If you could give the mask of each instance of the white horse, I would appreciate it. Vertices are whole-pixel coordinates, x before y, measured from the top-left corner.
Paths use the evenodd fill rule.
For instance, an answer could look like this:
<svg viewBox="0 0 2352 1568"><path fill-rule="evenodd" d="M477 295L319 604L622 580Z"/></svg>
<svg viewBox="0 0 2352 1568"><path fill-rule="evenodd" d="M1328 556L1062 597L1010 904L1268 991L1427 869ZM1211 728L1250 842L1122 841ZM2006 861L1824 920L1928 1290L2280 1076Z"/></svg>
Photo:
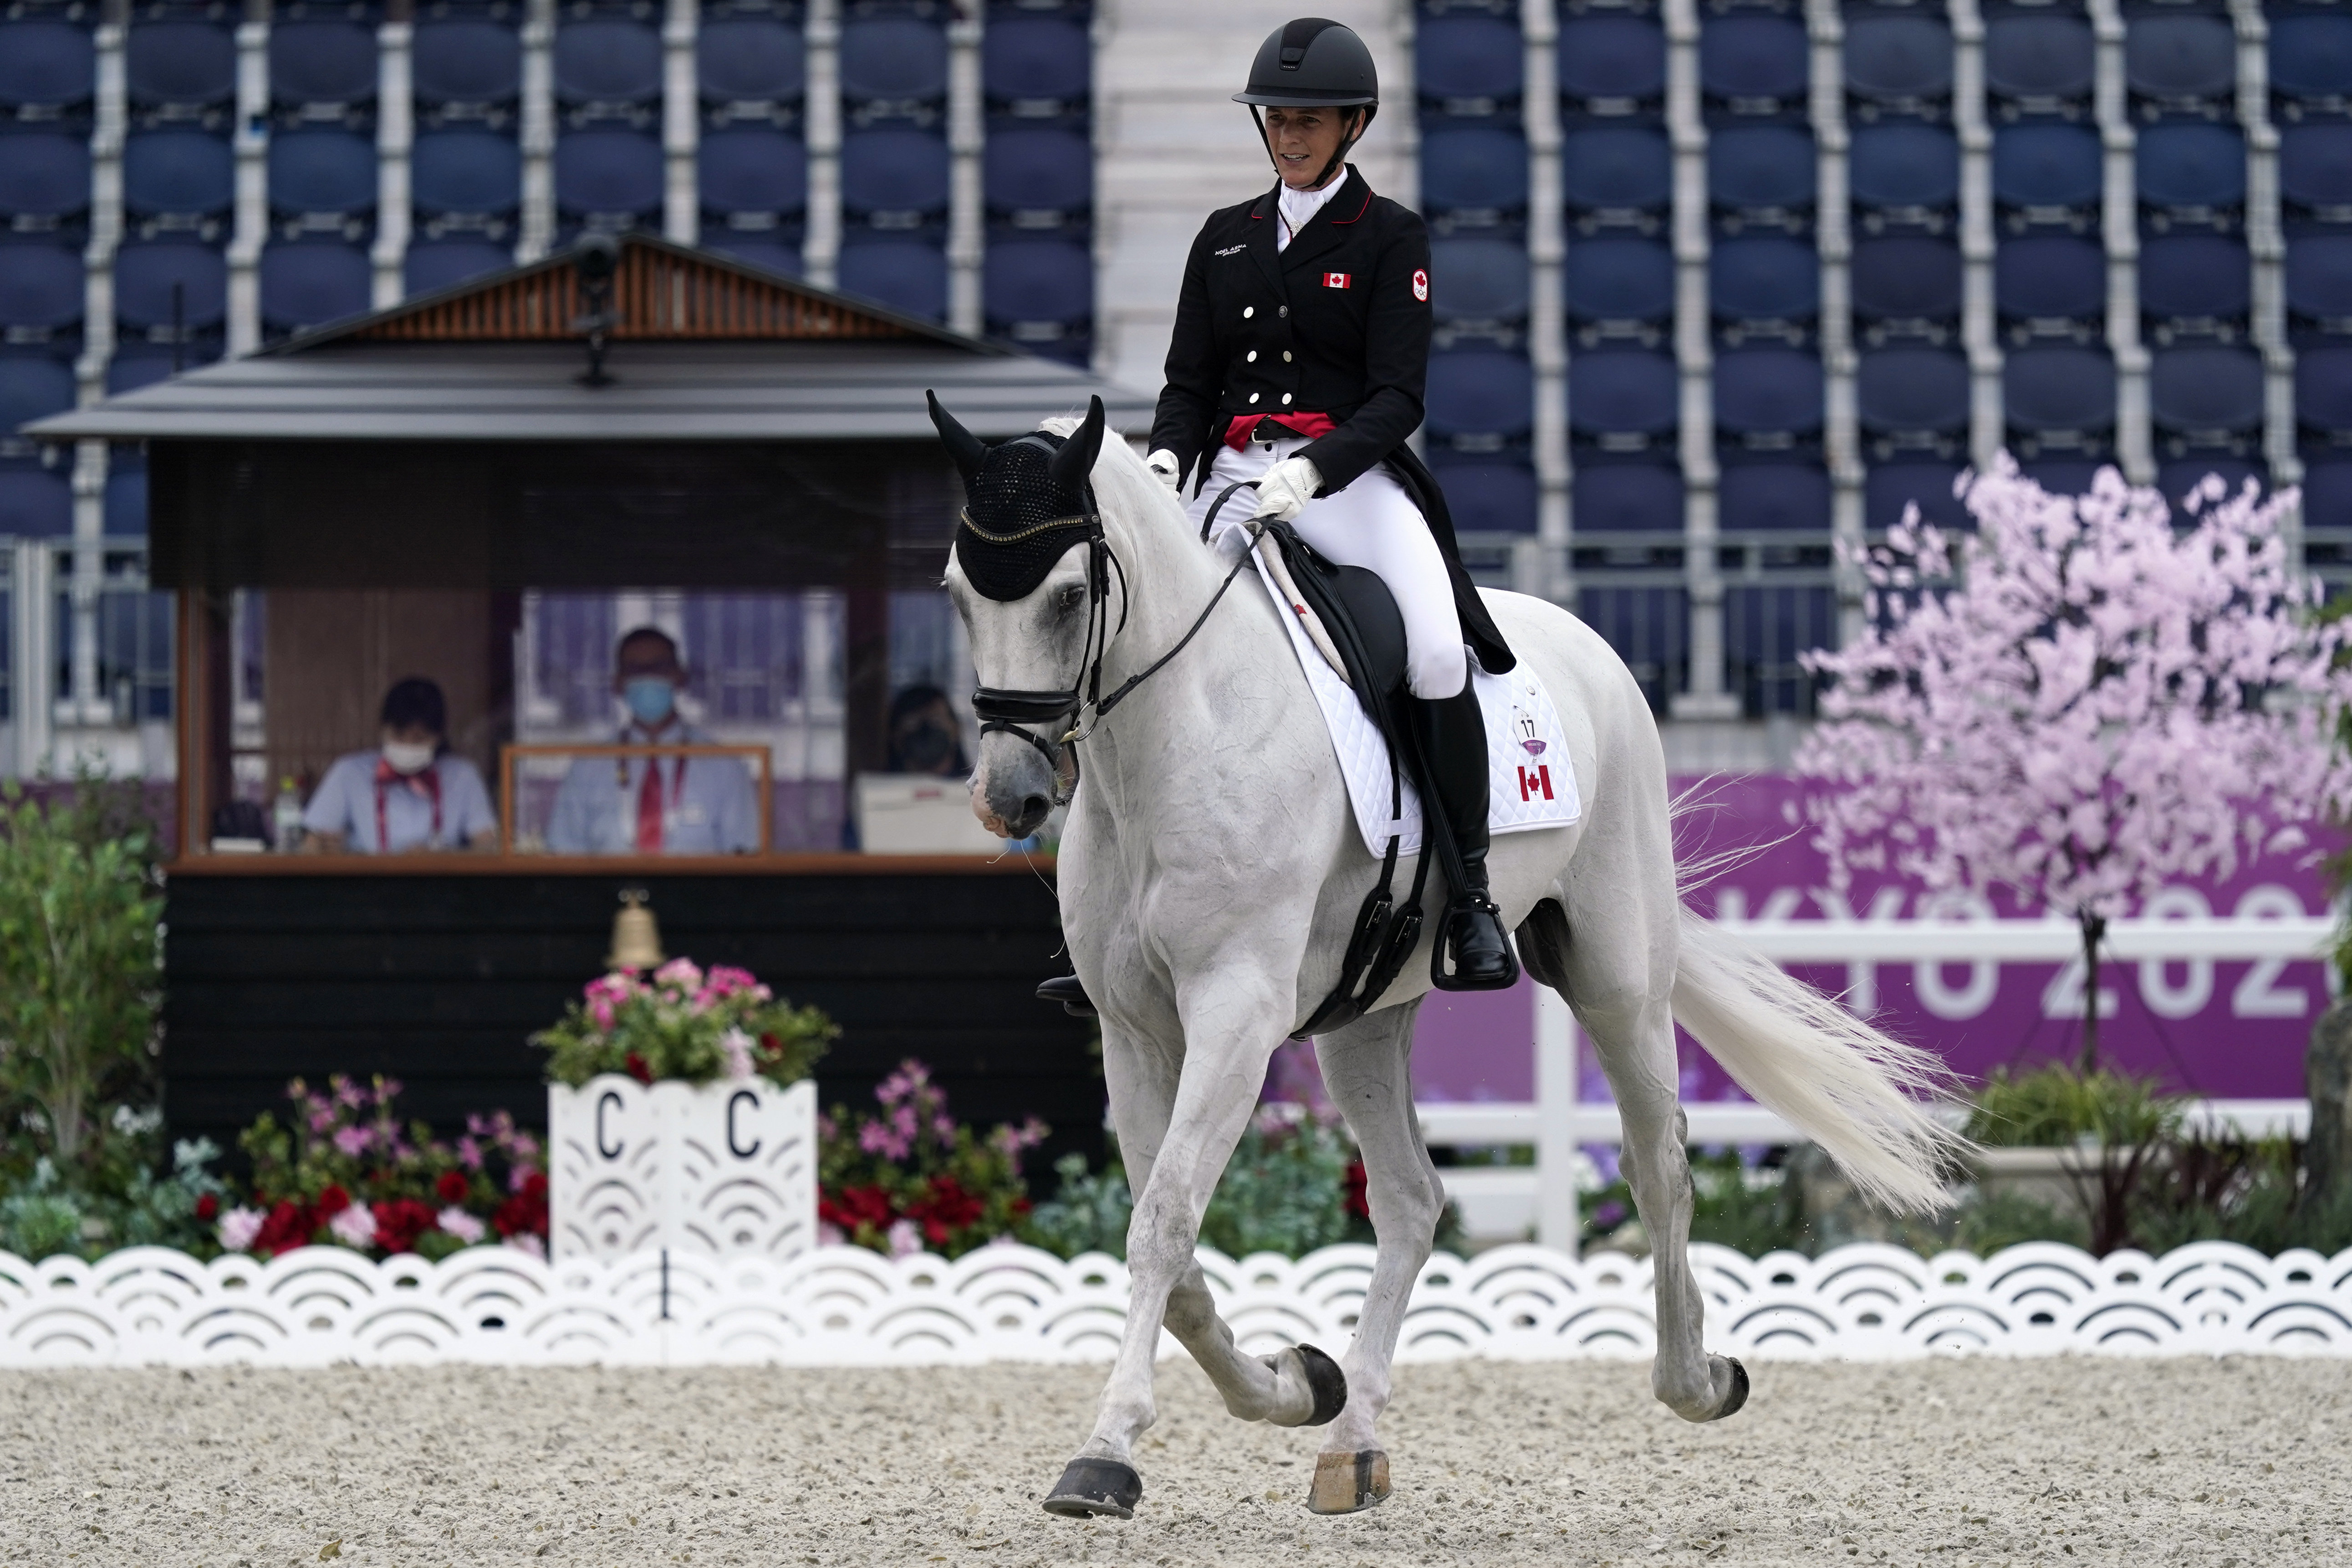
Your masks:
<svg viewBox="0 0 2352 1568"><path fill-rule="evenodd" d="M1058 855L1058 900L1074 968L1098 1009L1111 1112L1135 1198L1129 1239L1130 1308L1095 1426L1045 1505L1056 1512L1129 1515L1141 1489L1133 1446L1154 1418L1153 1356L1163 1322L1208 1373L1233 1415L1288 1426L1329 1422L1308 1504L1326 1513L1370 1506L1390 1490L1376 1425L1391 1397L1391 1362L1412 1284L1428 1256L1445 1193L1416 1126L1408 1058L1430 937L1371 1011L1316 1042L1325 1085L1361 1150L1378 1249L1372 1282L1341 1365L1304 1346L1263 1358L1243 1353L1217 1313L1194 1256L1201 1217L1256 1103L1271 1055L1335 985L1353 919L1380 869L1360 839L1318 708L1273 603L1254 582L1226 593L1198 636L1076 743L1084 761ZM1487 590L1492 616L1559 711L1584 815L1577 826L1498 837L1491 851L1492 889L1530 973L1562 994L1596 1046L1623 1118L1623 1166L1654 1254L1657 1398L1694 1423L1732 1415L1748 1392L1741 1364L1702 1348L1702 1297L1685 1256L1692 1200L1673 1029L1681 1022L1755 1099L1828 1150L1864 1192L1905 1208L1939 1204L1951 1136L1915 1098L1941 1077L1932 1058L1882 1034L1685 910L1679 897L1662 743L1642 690L1612 648L1569 612L1535 598ZM1052 419L1055 476L1090 482L1116 572L1093 573L1087 542L1074 542L1025 597L985 597L952 552L946 573L982 688L1066 691L1077 686L1100 637L1103 689L1112 689L1174 648L1219 588L1225 564L1198 541L1181 506L1119 438L1103 445L1098 401L1087 420ZM991 831L1019 838L1041 824L1055 796L1058 721L983 734L971 786L974 810ZM971 481L982 447L946 417L940 427ZM1444 907L1435 878L1425 909Z"/></svg>

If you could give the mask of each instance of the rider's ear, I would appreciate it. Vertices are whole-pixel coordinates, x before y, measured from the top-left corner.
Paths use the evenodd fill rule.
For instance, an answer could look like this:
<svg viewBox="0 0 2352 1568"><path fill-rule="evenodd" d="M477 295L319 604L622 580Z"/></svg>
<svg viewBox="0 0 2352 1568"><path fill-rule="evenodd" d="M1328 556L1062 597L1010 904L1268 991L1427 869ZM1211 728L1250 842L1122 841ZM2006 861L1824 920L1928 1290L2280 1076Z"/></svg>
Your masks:
<svg viewBox="0 0 2352 1568"><path fill-rule="evenodd" d="M945 447L968 486L978 473L987 449L985 444L972 435L941 405L934 393L926 390L930 416Z"/></svg>
<svg viewBox="0 0 2352 1568"><path fill-rule="evenodd" d="M1098 395L1091 399L1089 410L1084 421L1055 455L1049 473L1058 489L1078 489L1087 480L1098 455L1105 425L1105 408Z"/></svg>

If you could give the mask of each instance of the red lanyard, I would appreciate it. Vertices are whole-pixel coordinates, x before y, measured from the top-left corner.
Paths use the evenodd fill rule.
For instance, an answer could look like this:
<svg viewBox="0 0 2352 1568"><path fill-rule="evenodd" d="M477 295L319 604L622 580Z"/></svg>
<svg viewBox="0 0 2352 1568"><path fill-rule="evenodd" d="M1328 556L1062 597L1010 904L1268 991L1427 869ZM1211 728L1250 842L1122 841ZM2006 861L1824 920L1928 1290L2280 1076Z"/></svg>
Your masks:
<svg viewBox="0 0 2352 1568"><path fill-rule="evenodd" d="M396 782L427 796L431 809L431 836L428 842L437 845L442 837L442 797L436 763L418 773L403 775L392 768L388 762L379 761L374 782L376 824L378 830L378 853L390 853L387 817L387 796L389 787Z"/></svg>

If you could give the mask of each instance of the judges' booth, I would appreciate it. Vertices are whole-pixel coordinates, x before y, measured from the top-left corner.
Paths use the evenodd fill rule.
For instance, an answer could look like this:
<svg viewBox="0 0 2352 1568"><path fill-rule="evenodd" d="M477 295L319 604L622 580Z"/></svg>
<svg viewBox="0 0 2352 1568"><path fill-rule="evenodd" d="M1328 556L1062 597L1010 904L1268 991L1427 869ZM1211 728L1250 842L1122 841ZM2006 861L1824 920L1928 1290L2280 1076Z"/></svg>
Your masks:
<svg viewBox="0 0 2352 1568"><path fill-rule="evenodd" d="M793 1001L823 1006L845 1031L819 1074L823 1102L859 1102L905 1057L931 1063L962 1118L1045 1117L1060 1149L1097 1146L1103 1090L1088 1027L1031 994L1063 961L1048 845L1005 847L972 821L962 780L976 739L962 633L939 584L961 492L924 412L928 386L984 437L1010 437L1103 395L1115 423L1139 427L1149 408L1130 391L701 252L634 237L483 279L47 421L37 436L145 444L151 482L152 582L178 595L179 856L169 868L165 1060L173 1131L226 1141L298 1075L394 1076L413 1113L443 1124L493 1107L543 1118L539 1060L526 1041L603 969L623 896L642 889L668 955L746 966Z"/></svg>

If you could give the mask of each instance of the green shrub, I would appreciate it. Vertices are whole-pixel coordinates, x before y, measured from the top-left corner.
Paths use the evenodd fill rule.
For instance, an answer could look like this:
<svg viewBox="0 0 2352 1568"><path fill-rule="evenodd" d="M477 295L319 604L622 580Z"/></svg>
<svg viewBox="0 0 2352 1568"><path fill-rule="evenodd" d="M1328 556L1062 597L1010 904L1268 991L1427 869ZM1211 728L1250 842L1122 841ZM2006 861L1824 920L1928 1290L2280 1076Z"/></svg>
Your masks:
<svg viewBox="0 0 2352 1568"><path fill-rule="evenodd" d="M2026 1194L2011 1191L1981 1193L1960 1207L1957 1245L1983 1258L2008 1247L2039 1241L2055 1242L2087 1249L2090 1240L2088 1226L2081 1217Z"/></svg>
<svg viewBox="0 0 2352 1568"><path fill-rule="evenodd" d="M1688 1239L1728 1247L1753 1258L1778 1249L1808 1250L1797 1194L1780 1166L1748 1166L1735 1150L1710 1153L1695 1148L1688 1154L1693 1187L1693 1212ZM1622 1176L1585 1197L1581 1204L1583 1249L1611 1248L1645 1255L1651 1241L1639 1220L1630 1184Z"/></svg>
<svg viewBox="0 0 2352 1568"><path fill-rule="evenodd" d="M1965 1134L1979 1144L2004 1147L2076 1146L2087 1139L2111 1148L2147 1144L2178 1137L2186 1100L2158 1091L2152 1081L2100 1069L2084 1075L2068 1067L2053 1065L2014 1078L2004 1068L1995 1068L1977 1098Z"/></svg>

